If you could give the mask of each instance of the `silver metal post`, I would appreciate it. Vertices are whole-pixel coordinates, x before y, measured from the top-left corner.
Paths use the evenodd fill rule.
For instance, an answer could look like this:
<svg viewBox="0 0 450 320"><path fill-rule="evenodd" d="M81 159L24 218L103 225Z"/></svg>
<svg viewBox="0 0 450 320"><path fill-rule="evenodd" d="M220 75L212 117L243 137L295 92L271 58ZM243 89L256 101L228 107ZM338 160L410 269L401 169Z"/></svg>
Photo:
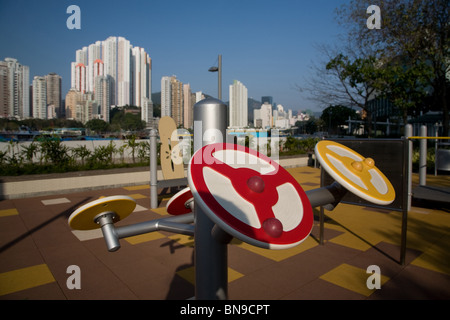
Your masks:
<svg viewBox="0 0 450 320"><path fill-rule="evenodd" d="M419 168L419 185L421 186L425 186L426 184L427 159L427 140L425 139L420 139L420 147ZM427 135L427 127L423 124L420 128L420 136L422 137L426 137Z"/></svg>
<svg viewBox="0 0 450 320"><path fill-rule="evenodd" d="M158 201L157 178L157 134L158 134L156 129L151 129L150 132L150 206L152 210L158 207Z"/></svg>
<svg viewBox="0 0 450 320"><path fill-rule="evenodd" d="M195 277L196 281L195 294L197 300L222 300L227 299L228 293L227 264L227 244L217 240L212 236L212 231L215 225L201 209L198 205L194 204L195 224L195 258ZM227 107L222 101L211 98L207 98L194 105L194 152L206 145L213 143L226 142L226 130L228 122L228 116Z"/></svg>
<svg viewBox="0 0 450 320"><path fill-rule="evenodd" d="M222 100L222 55L219 55L218 60L219 58L218 67L218 99L221 100Z"/></svg>
<svg viewBox="0 0 450 320"><path fill-rule="evenodd" d="M114 224L113 223L114 213L110 212L105 212L98 216L95 220L100 226L108 249L108 251L112 252L117 251L120 247L119 239L115 230Z"/></svg>
<svg viewBox="0 0 450 320"><path fill-rule="evenodd" d="M412 184L412 151L413 153L412 146L412 142L410 139L408 143L409 144L408 149L409 149L408 156L408 194L407 198L408 198L407 210L408 212L411 208L412 187L411 182ZM406 126L405 124L405 135L406 139L407 139L412 136L412 132L413 132L411 124L407 124Z"/></svg>

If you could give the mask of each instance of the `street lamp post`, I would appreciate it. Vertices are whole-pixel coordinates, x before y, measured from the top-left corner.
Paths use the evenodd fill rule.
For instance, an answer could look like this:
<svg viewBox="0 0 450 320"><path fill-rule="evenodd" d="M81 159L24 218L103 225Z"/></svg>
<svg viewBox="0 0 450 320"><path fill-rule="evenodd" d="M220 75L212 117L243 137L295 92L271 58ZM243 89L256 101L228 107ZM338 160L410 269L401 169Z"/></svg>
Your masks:
<svg viewBox="0 0 450 320"><path fill-rule="evenodd" d="M214 72L218 72L218 99L221 100L222 100L222 55L219 55L218 58L218 67L214 66L208 69L210 70L207 71Z"/></svg>

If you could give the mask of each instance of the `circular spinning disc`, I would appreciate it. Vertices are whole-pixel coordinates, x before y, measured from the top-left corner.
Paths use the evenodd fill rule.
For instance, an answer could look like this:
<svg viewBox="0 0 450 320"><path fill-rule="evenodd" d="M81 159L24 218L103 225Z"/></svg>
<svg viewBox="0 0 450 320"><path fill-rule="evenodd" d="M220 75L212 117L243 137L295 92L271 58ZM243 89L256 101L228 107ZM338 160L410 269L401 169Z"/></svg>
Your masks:
<svg viewBox="0 0 450 320"><path fill-rule="evenodd" d="M329 175L348 190L363 199L376 204L385 205L392 203L395 198L395 191L391 183L381 171L376 167L373 159L369 158L365 158L353 150L343 145L333 141L324 140L317 143L315 150L315 154L320 163Z"/></svg>
<svg viewBox="0 0 450 320"><path fill-rule="evenodd" d="M266 156L248 148L233 144L218 143L205 146L197 151L191 159L188 169L188 182L195 200L196 205L200 206L208 217L226 232L243 241L259 247L273 249L282 249L292 247L300 243L310 234L313 224L313 215L310 203L304 191L295 179L283 168Z"/></svg>
<svg viewBox="0 0 450 320"><path fill-rule="evenodd" d="M192 211L190 207L186 205L187 202L193 199L193 196L191 191L189 187L187 187L180 191L172 197L171 198L168 202L166 206L166 209L169 214L175 215L179 215L189 213Z"/></svg>
<svg viewBox="0 0 450 320"><path fill-rule="evenodd" d="M136 206L136 202L133 198L126 196L110 196L90 202L80 207L70 215L68 221L70 228L77 230L88 230L100 228L100 225L96 223L95 218L102 213L113 213L114 215L113 221L116 222L128 217L134 210Z"/></svg>

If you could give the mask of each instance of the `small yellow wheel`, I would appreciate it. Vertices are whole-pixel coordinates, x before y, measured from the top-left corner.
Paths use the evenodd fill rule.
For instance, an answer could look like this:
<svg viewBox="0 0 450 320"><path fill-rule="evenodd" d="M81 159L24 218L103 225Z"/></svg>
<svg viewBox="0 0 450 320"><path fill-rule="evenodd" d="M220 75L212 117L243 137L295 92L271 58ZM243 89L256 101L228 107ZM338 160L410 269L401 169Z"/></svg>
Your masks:
<svg viewBox="0 0 450 320"><path fill-rule="evenodd" d="M134 210L136 206L136 202L133 198L126 196L112 196L108 197L105 197L88 203L80 207L70 215L68 221L70 228L77 230L90 230L100 228L100 226L97 222L97 219L104 214L112 214L114 223L115 222L122 220L130 215Z"/></svg>
<svg viewBox="0 0 450 320"><path fill-rule="evenodd" d="M391 183L386 177L375 165L375 161L370 158L365 158L353 150L343 145L333 141L325 140L318 142L315 148L315 155L322 166L330 176L348 190L361 198L373 203L383 205L387 205L391 203L395 200L395 191Z"/></svg>

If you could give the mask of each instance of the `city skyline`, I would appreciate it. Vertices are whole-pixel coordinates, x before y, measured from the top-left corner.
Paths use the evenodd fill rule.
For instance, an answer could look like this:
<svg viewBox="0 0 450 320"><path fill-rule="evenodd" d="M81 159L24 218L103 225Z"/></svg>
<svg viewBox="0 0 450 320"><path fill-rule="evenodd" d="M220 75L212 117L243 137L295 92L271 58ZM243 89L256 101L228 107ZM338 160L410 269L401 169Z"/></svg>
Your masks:
<svg viewBox="0 0 450 320"><path fill-rule="evenodd" d="M70 62L76 60L72 53L86 45L113 36L126 38L134 45L145 49L152 59L153 93L161 92L160 80L163 75L176 75L191 86L193 92L200 91L213 96L217 96L217 74L207 72L208 68L216 64L218 55L223 54L223 101L229 101L227 86L236 78L247 85L249 98L259 99L263 96L273 96L275 102L296 111L316 108L306 101L296 89L296 84L301 84L308 73L308 67L315 56L314 44L335 41L338 30L334 11L343 1L319 1L311 3L304 1L231 1L224 3L205 1L184 2L178 1L168 3L161 1L114 3L99 1L94 2L78 1L72 4L78 5L81 11L81 30L70 30L65 26L70 14L65 13L70 2L50 1L25 3L12 1L3 1L0 16L0 24L7 32L0 36L3 45L0 51L0 58L11 57L30 67L30 79L54 72L62 76L63 96L70 90ZM14 15L20 11L20 20Z"/></svg>
<svg viewBox="0 0 450 320"><path fill-rule="evenodd" d="M95 92L95 84L97 76L106 76L110 78L111 83L110 100L110 104L119 106L130 105L142 107L145 99L151 99L151 58L144 48L133 46L130 41L123 37L111 36L104 40L98 40L93 43L84 46L75 52L75 61L71 62L71 88L75 88L82 93L91 92Z"/></svg>

